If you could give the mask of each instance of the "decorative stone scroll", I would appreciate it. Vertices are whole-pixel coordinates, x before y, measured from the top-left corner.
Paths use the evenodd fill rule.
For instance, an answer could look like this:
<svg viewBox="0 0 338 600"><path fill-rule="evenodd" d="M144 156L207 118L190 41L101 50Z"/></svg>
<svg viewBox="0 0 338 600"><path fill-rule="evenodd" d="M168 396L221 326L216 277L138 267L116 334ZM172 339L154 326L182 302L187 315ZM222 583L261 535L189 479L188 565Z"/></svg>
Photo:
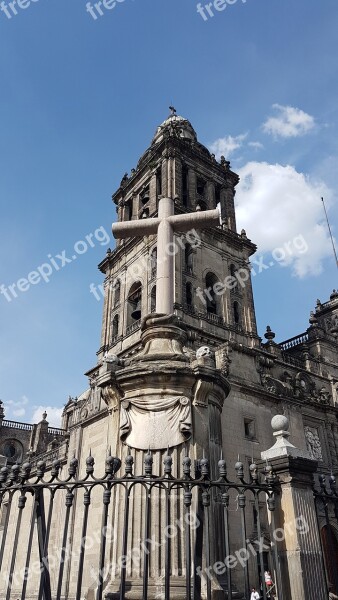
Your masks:
<svg viewBox="0 0 338 600"><path fill-rule="evenodd" d="M140 397L129 400L122 400L121 404L120 421L120 436L122 441L132 448L143 450L151 449L158 450L177 446L185 442L191 437L192 431L192 424L191 403L188 397L184 396L176 396L172 397Z"/></svg>
<svg viewBox="0 0 338 600"><path fill-rule="evenodd" d="M305 435L306 439L307 449L312 459L319 461L323 461L322 449L317 429L306 425L305 430Z"/></svg>

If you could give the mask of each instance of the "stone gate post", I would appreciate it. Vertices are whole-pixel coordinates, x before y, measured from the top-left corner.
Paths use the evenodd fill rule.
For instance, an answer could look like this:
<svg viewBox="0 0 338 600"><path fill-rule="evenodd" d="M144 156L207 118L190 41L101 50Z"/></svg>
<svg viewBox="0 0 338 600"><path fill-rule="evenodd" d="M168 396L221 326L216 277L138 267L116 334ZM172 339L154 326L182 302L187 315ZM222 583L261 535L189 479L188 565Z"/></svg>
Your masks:
<svg viewBox="0 0 338 600"><path fill-rule="evenodd" d="M272 524L272 541L274 548L276 575L278 590L278 600L328 600L328 594L316 509L313 493L313 486L314 474L317 469L317 462L311 459L307 451L302 451L295 447L288 441L289 433L289 422L285 416L278 415L273 418L271 423L276 441L274 446L261 454L262 460L267 461L272 467L280 482L280 494L276 496L276 510L271 514Z"/></svg>

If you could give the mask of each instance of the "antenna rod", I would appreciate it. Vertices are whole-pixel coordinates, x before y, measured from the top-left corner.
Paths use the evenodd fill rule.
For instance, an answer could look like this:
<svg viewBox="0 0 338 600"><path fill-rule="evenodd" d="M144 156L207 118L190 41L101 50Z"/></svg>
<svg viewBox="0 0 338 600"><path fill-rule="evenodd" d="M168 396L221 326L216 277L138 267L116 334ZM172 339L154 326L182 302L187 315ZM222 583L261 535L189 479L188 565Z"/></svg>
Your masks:
<svg viewBox="0 0 338 600"><path fill-rule="evenodd" d="M329 232L333 249L334 254L337 268L338 270L338 259L333 237L330 225L326 208L323 196L321 199L322 201L325 214Z"/></svg>

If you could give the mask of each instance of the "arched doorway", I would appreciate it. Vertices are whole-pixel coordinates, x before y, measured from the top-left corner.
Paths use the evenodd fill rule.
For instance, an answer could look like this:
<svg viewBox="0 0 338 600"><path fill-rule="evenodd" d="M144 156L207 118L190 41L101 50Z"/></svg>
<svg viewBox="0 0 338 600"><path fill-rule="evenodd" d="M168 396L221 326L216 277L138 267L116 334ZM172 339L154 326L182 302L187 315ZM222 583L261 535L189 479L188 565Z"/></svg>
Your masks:
<svg viewBox="0 0 338 600"><path fill-rule="evenodd" d="M332 592L338 595L338 542L336 533L333 528L329 525L325 525L321 530L321 536L324 555L326 568L327 572L328 582L332 584Z"/></svg>

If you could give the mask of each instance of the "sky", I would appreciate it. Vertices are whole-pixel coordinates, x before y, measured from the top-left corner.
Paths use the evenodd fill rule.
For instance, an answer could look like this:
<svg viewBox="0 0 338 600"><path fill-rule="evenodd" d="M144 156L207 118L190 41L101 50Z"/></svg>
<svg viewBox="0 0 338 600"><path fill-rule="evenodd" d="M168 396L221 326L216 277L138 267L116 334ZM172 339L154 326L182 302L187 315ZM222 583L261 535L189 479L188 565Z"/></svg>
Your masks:
<svg viewBox="0 0 338 600"><path fill-rule="evenodd" d="M95 365L100 336L103 302L90 293L90 284L101 285L103 275L96 269L109 247L114 247L110 229L116 213L110 198L126 171L130 172L149 144L157 126L168 116L170 103L193 124L200 141L218 156L224 155L241 178L236 197L238 226L260 247L254 261L253 281L259 334L270 324L279 342L305 331L317 298L324 302L338 285L337 272L320 197L324 196L333 233L338 239L338 86L337 57L338 5L336 0L235 0L197 5L196 0L105 0L105 5L85 0L18 0L10 6L7 0L0 5L0 159L0 397L5 405L6 418L28 422L39 420L46 407L49 422L58 426L63 403L87 389L84 372Z"/></svg>

